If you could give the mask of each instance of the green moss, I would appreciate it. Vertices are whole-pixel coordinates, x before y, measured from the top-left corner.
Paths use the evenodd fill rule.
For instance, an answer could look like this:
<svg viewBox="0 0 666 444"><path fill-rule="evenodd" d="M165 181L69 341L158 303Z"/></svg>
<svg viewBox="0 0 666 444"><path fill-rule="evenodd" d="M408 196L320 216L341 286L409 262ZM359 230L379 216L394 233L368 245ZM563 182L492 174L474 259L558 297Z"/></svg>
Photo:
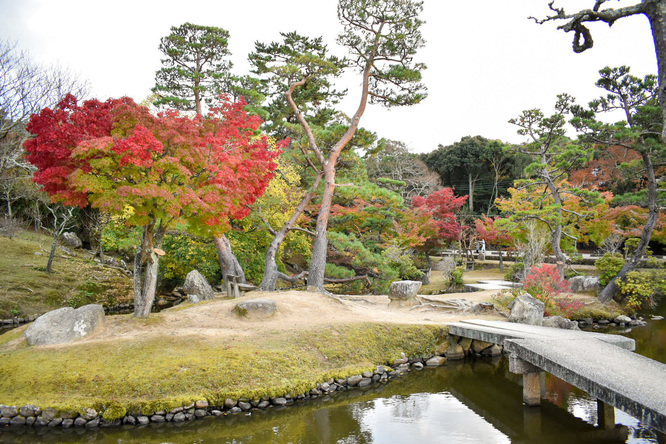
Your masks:
<svg viewBox="0 0 666 444"><path fill-rule="evenodd" d="M340 326L307 331L278 331L267 334L259 341L243 337L214 342L199 336L140 337L129 342L125 339L98 343L76 343L62 347L16 347L16 343L0 345L0 402L9 405L35 404L43 408L52 407L59 410L76 411L93 406L104 413L105 418L117 418L122 412L150 414L160 410L169 410L204 398L212 405L221 405L227 397L256 399L290 394L294 396L311 390L317 383L333 378L343 378L374 369L377 364L390 363L403 352L412 357L430 355L446 336L446 329L434 326L369 324ZM147 322L161 322L158 315L145 320L124 317L128 328Z"/></svg>
<svg viewBox="0 0 666 444"><path fill-rule="evenodd" d="M591 318L595 320L606 319L614 319L619 316L628 313L620 305L613 301L606 304L602 304L598 302L594 302L583 307L575 311L570 317L572 319L580 319Z"/></svg>
<svg viewBox="0 0 666 444"><path fill-rule="evenodd" d="M127 413L127 408L117 403L113 403L107 407L103 412L103 419L111 421L123 418Z"/></svg>

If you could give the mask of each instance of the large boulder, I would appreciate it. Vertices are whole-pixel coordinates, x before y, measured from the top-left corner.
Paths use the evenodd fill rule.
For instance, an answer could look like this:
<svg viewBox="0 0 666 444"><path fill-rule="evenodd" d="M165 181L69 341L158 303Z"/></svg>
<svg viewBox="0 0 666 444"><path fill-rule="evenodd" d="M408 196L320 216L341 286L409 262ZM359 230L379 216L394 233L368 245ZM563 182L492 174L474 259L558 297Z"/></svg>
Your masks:
<svg viewBox="0 0 666 444"><path fill-rule="evenodd" d="M277 304L275 300L269 299L257 298L255 299L250 299L240 302L235 306L234 310L238 316L250 318L267 318L275 314L277 310Z"/></svg>
<svg viewBox="0 0 666 444"><path fill-rule="evenodd" d="M600 279L598 276L576 276L568 280L572 292L576 293L579 292L593 291L597 292L601 290Z"/></svg>
<svg viewBox="0 0 666 444"><path fill-rule="evenodd" d="M105 324L104 311L102 305L95 304L91 304L75 309L71 307L67 307L51 311L37 318L26 330L24 334L29 345L42 345L70 343L89 335L103 328Z"/></svg>
<svg viewBox="0 0 666 444"><path fill-rule="evenodd" d="M518 323L533 325L542 325L543 321L545 306L543 302L536 299L526 292L517 297L510 303L508 307L511 311L507 321Z"/></svg>
<svg viewBox="0 0 666 444"><path fill-rule="evenodd" d="M418 303L415 298L419 289L423 286L421 281L412 281L406 280L404 281L396 281L391 283L389 290L388 296L391 303L404 304L414 304Z"/></svg>
<svg viewBox="0 0 666 444"><path fill-rule="evenodd" d="M71 248L82 248L82 243L81 239L74 233L72 232L66 232L62 234L62 239L64 244Z"/></svg>
<svg viewBox="0 0 666 444"><path fill-rule="evenodd" d="M187 296L190 303L197 303L202 301L214 299L214 291L213 289L202 274L196 270L192 270L187 275L182 290Z"/></svg>

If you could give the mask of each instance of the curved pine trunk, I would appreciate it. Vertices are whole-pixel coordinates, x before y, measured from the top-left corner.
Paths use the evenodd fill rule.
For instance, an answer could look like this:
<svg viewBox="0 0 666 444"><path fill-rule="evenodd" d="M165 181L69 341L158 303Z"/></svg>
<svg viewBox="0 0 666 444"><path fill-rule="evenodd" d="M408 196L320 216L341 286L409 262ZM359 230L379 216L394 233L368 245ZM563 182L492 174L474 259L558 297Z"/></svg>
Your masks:
<svg viewBox="0 0 666 444"><path fill-rule="evenodd" d="M334 195L335 187L335 163L330 161L324 167L324 176L325 182L321 205L316 224L316 232L309 272L308 277L308 290L323 292L325 291L324 287L325 269L327 257L327 249L328 245L327 232L328 223L330 216L332 200Z"/></svg>
<svg viewBox="0 0 666 444"><path fill-rule="evenodd" d="M648 182L648 205L649 213L641 235L639 243L633 254L620 271L606 286L598 295L598 301L602 303L606 303L610 301L615 297L619 290L617 281L624 279L626 275L637 268L643 256L646 252L659 216L659 208L657 200L657 192L658 186L652 161L649 153L641 153L644 166Z"/></svg>

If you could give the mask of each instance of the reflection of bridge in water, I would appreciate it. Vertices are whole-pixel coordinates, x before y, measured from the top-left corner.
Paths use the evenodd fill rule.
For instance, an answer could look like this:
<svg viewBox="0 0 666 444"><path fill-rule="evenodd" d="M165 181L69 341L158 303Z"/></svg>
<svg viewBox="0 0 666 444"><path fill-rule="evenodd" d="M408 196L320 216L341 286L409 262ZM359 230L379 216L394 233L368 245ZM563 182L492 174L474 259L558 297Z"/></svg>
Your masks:
<svg viewBox="0 0 666 444"><path fill-rule="evenodd" d="M583 390L598 399L598 415L600 428L612 430L615 425L613 406L618 408L641 420L643 424L664 433L666 428L666 365L633 353L635 346L634 340L622 336L566 330L497 321L474 321L450 324L450 334L503 345L510 354L510 371L523 375L523 402L528 406L539 405L542 397L541 372L545 371Z"/></svg>
<svg viewBox="0 0 666 444"><path fill-rule="evenodd" d="M555 444L566 443L592 443L596 442L613 443L625 443L628 436L628 427L618 426L608 429L600 428L574 416L565 409L550 403L545 403L538 409L522 405L520 401L522 390L516 375L510 374L506 369L505 364L501 366L505 371L497 371L485 360L472 364L473 376L462 371L450 379L451 384L450 393L469 408L479 415L501 432L509 437L513 443Z"/></svg>

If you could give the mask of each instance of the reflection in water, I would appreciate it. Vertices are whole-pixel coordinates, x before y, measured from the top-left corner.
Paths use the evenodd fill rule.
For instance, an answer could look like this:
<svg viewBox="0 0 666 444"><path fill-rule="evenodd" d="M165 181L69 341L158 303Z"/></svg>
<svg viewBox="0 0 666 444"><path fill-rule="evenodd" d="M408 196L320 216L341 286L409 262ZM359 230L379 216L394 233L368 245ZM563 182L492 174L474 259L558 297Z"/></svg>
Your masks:
<svg viewBox="0 0 666 444"><path fill-rule="evenodd" d="M421 393L405 397L398 397L376 400L368 404L359 420L361 426L372 438L372 443L409 442L437 442L441 440L458 443L477 443L482 442L507 443L511 440L449 393L441 393L433 394Z"/></svg>

